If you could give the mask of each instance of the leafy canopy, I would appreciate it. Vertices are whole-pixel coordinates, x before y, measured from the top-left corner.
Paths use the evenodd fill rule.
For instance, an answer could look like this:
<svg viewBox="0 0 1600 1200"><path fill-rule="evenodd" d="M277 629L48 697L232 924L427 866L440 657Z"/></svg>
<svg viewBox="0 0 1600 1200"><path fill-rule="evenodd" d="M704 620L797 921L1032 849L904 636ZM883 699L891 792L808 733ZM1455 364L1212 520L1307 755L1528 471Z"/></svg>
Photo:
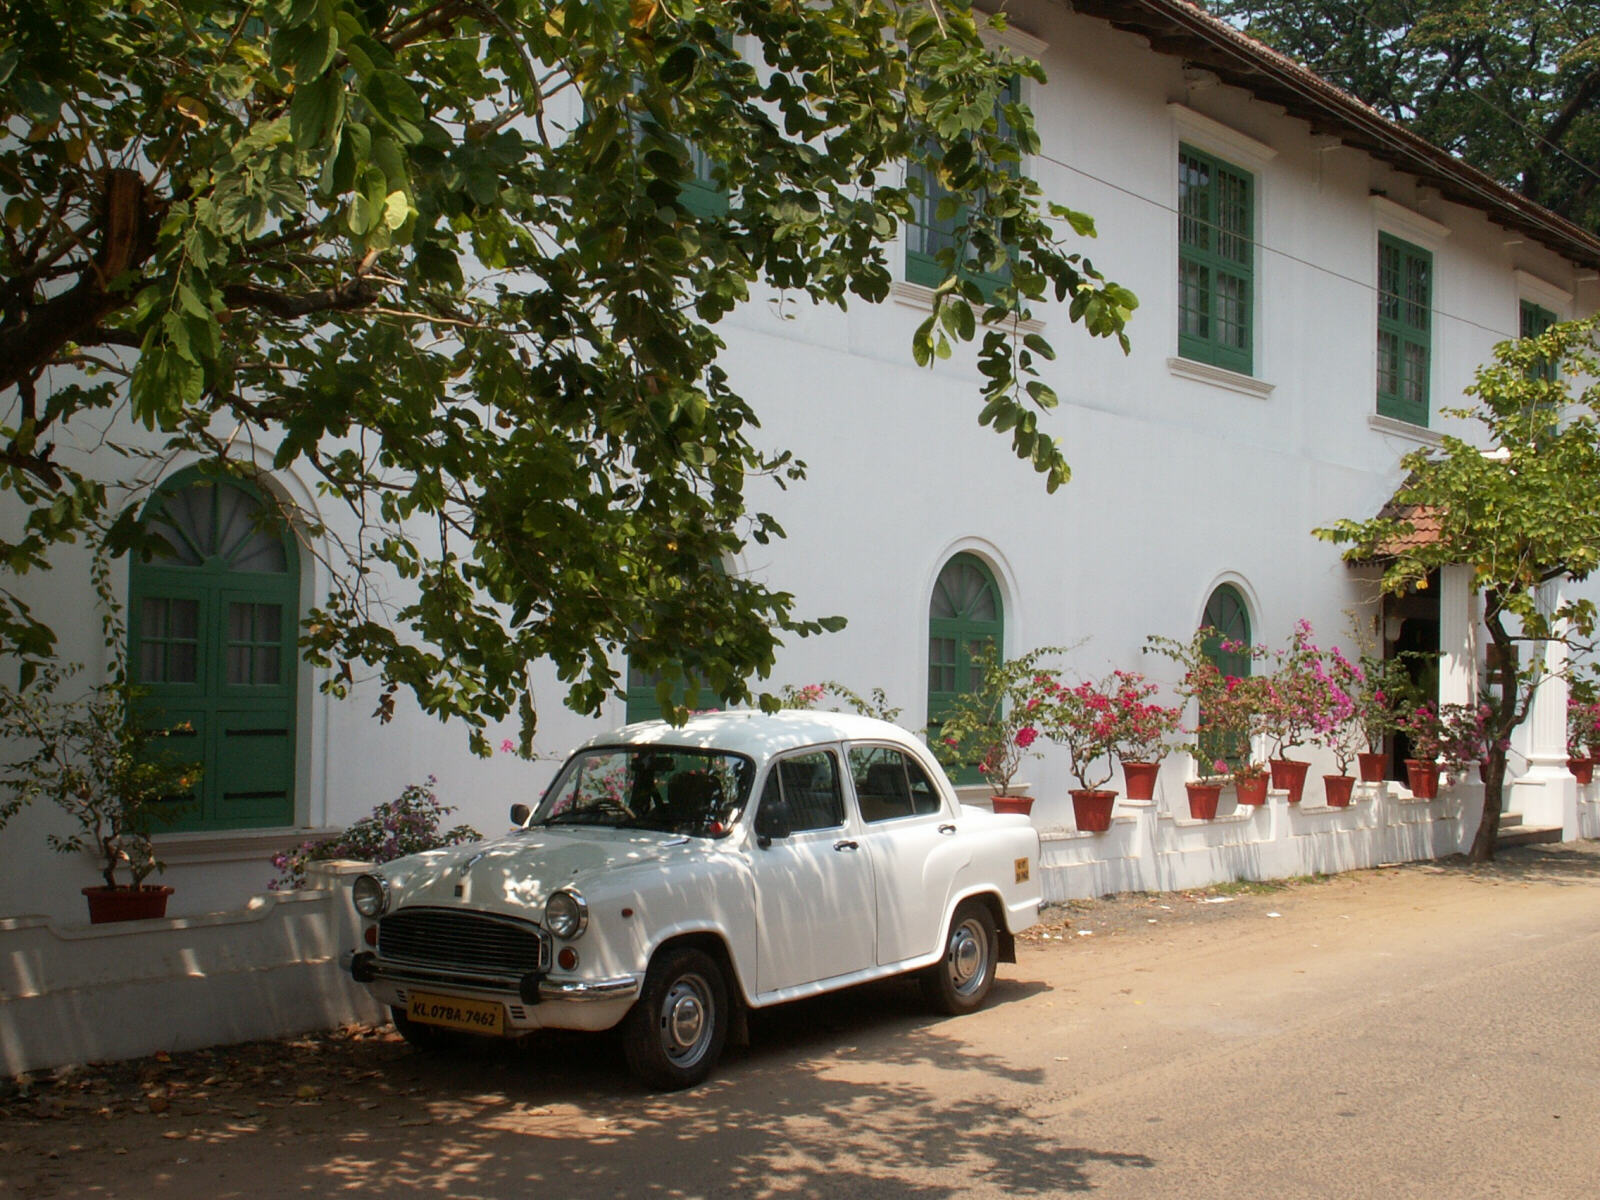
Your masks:
<svg viewBox="0 0 1600 1200"><path fill-rule="evenodd" d="M783 534L771 516L745 507L748 479L798 480L804 464L756 442L757 417L718 364L718 323L762 285L831 306L884 300L896 271L887 249L912 210L902 163L929 164L965 225L912 354L924 364L974 341L983 378L980 414L1056 487L1069 477L1061 449L1037 425L1056 397L1038 373L1054 351L1039 335L1014 336L1015 317L1052 295L1093 335L1119 337L1136 301L1063 242L1094 233L1090 218L1047 202L1013 164L1038 141L1025 106L994 104L1014 74L1043 79L1038 65L984 48L976 15L955 0L444 0L390 4L376 0L41 0L0 10L0 483L22 501L23 520L0 541L0 639L29 661L53 655L53 634L6 577L46 567L55 545L103 535L115 552L138 551L135 516L143 495L117 481L156 473L126 459L196 457L218 472L252 473L259 456L318 481L324 508L348 508L326 572L331 587L308 618L302 645L339 693L368 671L382 679L385 714L403 687L429 712L484 724L520 712L526 751L535 726L526 665L553 660L573 708L592 712L618 684L616 654L660 675L663 701L681 677L733 699L769 670L780 636L814 634L843 622L797 617L790 594L716 569L743 546ZM698 160L726 204L689 203ZM1004 266L1009 281L986 301L970 276ZM115 454L90 453L109 428Z"/></svg>
<svg viewBox="0 0 1600 1200"><path fill-rule="evenodd" d="M1591 230L1600 230L1600 8L1588 0L1215 0L1208 7L1439 146L1444 147L1516 191Z"/></svg>

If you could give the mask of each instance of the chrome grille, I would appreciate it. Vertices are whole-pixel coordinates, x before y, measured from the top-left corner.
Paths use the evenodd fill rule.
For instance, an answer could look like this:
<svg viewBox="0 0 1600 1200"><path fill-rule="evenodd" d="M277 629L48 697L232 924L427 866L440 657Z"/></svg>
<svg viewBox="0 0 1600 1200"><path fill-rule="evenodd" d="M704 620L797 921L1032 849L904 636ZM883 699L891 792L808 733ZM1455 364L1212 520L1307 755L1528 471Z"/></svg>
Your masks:
<svg viewBox="0 0 1600 1200"><path fill-rule="evenodd" d="M529 922L475 912L432 908L405 908L383 917L379 923L378 955L382 962L410 964L441 970L516 976L537 970L548 971L551 965L551 938L540 927Z"/></svg>

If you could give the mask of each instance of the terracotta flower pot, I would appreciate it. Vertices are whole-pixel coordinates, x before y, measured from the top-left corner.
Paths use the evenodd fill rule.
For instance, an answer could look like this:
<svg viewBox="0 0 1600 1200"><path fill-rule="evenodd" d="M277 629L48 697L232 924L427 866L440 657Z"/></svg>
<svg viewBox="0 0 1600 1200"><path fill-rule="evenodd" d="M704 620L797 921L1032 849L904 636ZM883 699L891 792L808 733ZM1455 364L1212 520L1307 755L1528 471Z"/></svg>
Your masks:
<svg viewBox="0 0 1600 1200"><path fill-rule="evenodd" d="M996 813L1031 815L1031 810L1033 803L1033 798L1029 796L1015 795L995 795L991 797L993 810Z"/></svg>
<svg viewBox="0 0 1600 1200"><path fill-rule="evenodd" d="M1595 761L1592 757L1569 757L1567 765L1579 785L1586 785L1592 782L1594 765Z"/></svg>
<svg viewBox="0 0 1600 1200"><path fill-rule="evenodd" d="M1153 800L1154 788L1160 766L1159 762L1143 762L1123 761L1121 764L1124 776L1127 798L1131 800Z"/></svg>
<svg viewBox="0 0 1600 1200"><path fill-rule="evenodd" d="M168 900L174 889L167 885L150 885L109 888L102 885L80 889L87 900L91 924L107 923L164 917Z"/></svg>
<svg viewBox="0 0 1600 1200"><path fill-rule="evenodd" d="M1109 829L1114 801L1118 793L1114 790L1096 789L1077 789L1069 791L1073 802L1076 827L1081 831L1103 832Z"/></svg>
<svg viewBox="0 0 1600 1200"><path fill-rule="evenodd" d="M1215 819L1222 785L1196 782L1187 782L1186 786L1190 815L1193 819L1204 820Z"/></svg>
<svg viewBox="0 0 1600 1200"><path fill-rule="evenodd" d="M1235 779L1236 799L1239 804L1255 807L1264 806L1267 800L1268 778L1264 773Z"/></svg>
<svg viewBox="0 0 1600 1200"><path fill-rule="evenodd" d="M1388 755L1382 752L1362 752L1357 755L1359 778L1362 783L1382 783L1386 778L1388 763Z"/></svg>
<svg viewBox="0 0 1600 1200"><path fill-rule="evenodd" d="M1439 764L1415 759L1405 759L1408 778L1408 785L1414 796L1420 799L1436 799L1438 794Z"/></svg>
<svg viewBox="0 0 1600 1200"><path fill-rule="evenodd" d="M1334 807L1347 807L1351 802L1353 788L1356 782L1355 777L1346 775L1324 775L1325 797L1327 805Z"/></svg>
<svg viewBox="0 0 1600 1200"><path fill-rule="evenodd" d="M1285 759L1270 760L1271 784L1274 789L1284 790L1288 791L1288 802L1292 804L1299 803L1302 797L1306 777L1310 763L1306 761Z"/></svg>

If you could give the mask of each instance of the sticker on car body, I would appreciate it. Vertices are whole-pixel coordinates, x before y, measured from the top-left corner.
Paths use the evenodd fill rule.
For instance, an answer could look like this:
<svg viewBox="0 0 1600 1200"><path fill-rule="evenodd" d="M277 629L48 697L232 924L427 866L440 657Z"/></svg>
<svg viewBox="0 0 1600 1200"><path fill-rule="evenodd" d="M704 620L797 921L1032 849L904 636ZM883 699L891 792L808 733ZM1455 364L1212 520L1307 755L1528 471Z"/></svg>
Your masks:
<svg viewBox="0 0 1600 1200"><path fill-rule="evenodd" d="M1015 859L1014 866L1015 882L1020 883L1028 882L1030 875L1030 859L1026 857Z"/></svg>

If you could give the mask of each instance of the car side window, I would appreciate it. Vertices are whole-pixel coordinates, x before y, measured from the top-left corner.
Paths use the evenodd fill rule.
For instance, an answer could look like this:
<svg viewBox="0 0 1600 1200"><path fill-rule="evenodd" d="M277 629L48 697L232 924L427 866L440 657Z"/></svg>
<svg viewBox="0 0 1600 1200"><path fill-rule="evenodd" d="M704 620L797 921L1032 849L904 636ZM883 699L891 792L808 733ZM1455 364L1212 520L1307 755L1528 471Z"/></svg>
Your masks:
<svg viewBox="0 0 1600 1200"><path fill-rule="evenodd" d="M796 833L817 829L835 828L844 825L845 813L838 763L832 752L820 750L797 754L779 760L768 775L761 802L762 808L781 802L786 809L790 831Z"/></svg>
<svg viewBox="0 0 1600 1200"><path fill-rule="evenodd" d="M852 746L849 751L851 773L863 820L872 823L937 812L941 806L939 793L922 766L899 749L882 746Z"/></svg>

